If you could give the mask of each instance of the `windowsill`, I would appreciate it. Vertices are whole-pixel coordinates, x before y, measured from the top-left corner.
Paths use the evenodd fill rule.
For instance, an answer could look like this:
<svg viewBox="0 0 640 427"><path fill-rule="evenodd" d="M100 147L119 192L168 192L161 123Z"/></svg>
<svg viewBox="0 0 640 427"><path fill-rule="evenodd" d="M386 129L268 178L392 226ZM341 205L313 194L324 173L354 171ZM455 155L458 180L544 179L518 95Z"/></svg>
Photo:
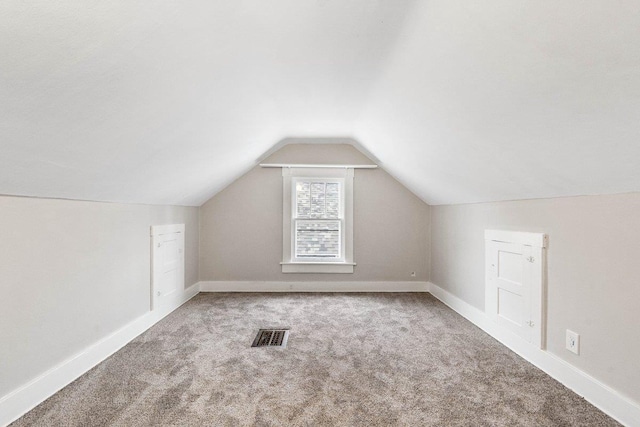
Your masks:
<svg viewBox="0 0 640 427"><path fill-rule="evenodd" d="M283 273L353 273L354 269L355 263L339 262L281 262Z"/></svg>

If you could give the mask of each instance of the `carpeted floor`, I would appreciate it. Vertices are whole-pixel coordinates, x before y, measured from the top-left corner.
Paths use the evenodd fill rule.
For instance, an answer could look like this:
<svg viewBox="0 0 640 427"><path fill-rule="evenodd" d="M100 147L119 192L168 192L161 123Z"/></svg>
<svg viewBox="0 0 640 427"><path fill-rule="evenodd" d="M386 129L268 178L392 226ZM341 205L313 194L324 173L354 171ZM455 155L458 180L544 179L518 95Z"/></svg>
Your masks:
<svg viewBox="0 0 640 427"><path fill-rule="evenodd" d="M427 294L200 294L94 369L11 425L15 426L271 426L389 426L613 426L617 423ZM250 347L258 328L291 327L287 349Z"/></svg>

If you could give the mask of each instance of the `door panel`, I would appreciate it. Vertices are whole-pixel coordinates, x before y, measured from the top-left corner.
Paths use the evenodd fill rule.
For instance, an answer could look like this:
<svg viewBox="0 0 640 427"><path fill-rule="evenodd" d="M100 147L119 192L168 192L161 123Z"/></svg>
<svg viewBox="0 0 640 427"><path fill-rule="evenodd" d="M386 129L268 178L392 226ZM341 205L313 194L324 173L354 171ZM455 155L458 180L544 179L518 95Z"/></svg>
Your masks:
<svg viewBox="0 0 640 427"><path fill-rule="evenodd" d="M491 249L491 271L489 278L492 284L490 291L495 299L495 305L494 318L499 325L519 335L527 341L531 341L531 328L529 324L531 307L530 301L531 281L527 258L530 253L530 247L521 244L502 242L492 242Z"/></svg>
<svg viewBox="0 0 640 427"><path fill-rule="evenodd" d="M503 280L511 282L518 285L522 283L523 279L523 272L521 260L522 254L518 247L514 246L511 250L507 248L502 249L498 248L498 277Z"/></svg>
<svg viewBox="0 0 640 427"><path fill-rule="evenodd" d="M503 329L508 330L540 348L545 348L545 314L546 308L545 299L544 268L546 268L546 250L548 239L545 234L502 230L485 230L486 259L485 296L485 311L488 317Z"/></svg>
<svg viewBox="0 0 640 427"><path fill-rule="evenodd" d="M521 295L516 294L502 288L498 288L498 315L501 321L505 322L509 322L512 327L519 328L523 326L523 312L522 308L523 303Z"/></svg>
<svg viewBox="0 0 640 427"><path fill-rule="evenodd" d="M151 309L174 303L181 298L184 285L184 225L180 225L160 226L152 227L152 292Z"/></svg>
<svg viewBox="0 0 640 427"><path fill-rule="evenodd" d="M181 260L181 253L179 252L178 241L179 233L174 233L160 236L160 250L161 254L160 258L162 263L160 267L160 284L159 289L164 297L178 290L178 277L179 267Z"/></svg>

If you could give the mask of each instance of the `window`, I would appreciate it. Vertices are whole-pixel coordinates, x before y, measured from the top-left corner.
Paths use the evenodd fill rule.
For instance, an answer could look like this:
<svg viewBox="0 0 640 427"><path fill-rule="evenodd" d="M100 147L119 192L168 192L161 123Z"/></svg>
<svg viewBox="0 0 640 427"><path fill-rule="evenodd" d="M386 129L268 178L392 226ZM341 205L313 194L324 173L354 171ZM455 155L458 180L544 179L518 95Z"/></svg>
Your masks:
<svg viewBox="0 0 640 427"><path fill-rule="evenodd" d="M345 168L283 168L283 254L282 271L304 273L353 273L353 234L352 229L353 207L353 169Z"/></svg>
<svg viewBox="0 0 640 427"><path fill-rule="evenodd" d="M343 259L342 252L343 245L342 225L344 218L343 188L344 184L343 180L318 178L294 178L293 183L295 190L292 224L294 236L294 249L293 260L298 261L312 260L317 261Z"/></svg>

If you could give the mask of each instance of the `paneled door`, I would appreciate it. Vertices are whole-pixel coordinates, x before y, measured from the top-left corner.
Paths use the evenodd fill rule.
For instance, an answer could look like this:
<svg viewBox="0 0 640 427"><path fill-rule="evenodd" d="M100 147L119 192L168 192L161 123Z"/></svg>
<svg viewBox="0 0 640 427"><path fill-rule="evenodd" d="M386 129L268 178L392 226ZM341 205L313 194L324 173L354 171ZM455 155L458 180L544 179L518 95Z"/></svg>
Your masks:
<svg viewBox="0 0 640 427"><path fill-rule="evenodd" d="M181 298L182 291L184 287L184 224L174 224L176 225L152 226L152 282L151 305L152 310L161 307Z"/></svg>
<svg viewBox="0 0 640 427"><path fill-rule="evenodd" d="M488 230L486 234L486 296L485 307L487 315L501 327L542 348L544 344L544 311L544 293L543 278L544 254L543 249L546 244L546 236L539 234Z"/></svg>

